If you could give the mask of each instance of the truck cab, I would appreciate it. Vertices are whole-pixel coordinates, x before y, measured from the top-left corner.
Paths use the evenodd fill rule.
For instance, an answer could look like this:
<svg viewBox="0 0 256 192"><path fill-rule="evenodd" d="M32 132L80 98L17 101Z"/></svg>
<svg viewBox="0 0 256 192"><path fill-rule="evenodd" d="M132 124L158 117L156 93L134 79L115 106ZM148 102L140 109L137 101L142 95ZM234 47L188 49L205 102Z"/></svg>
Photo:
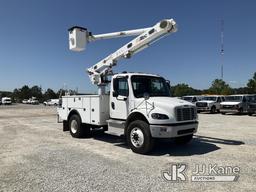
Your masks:
<svg viewBox="0 0 256 192"><path fill-rule="evenodd" d="M162 77L150 74L134 73L117 74L112 77L109 95L90 95L64 96L62 99L62 104L58 109L58 114L63 121L64 129L69 130L73 137L81 137L83 133L88 134L93 129L102 127L105 131L114 132L118 132L125 136L128 144L134 152L144 154L148 152L152 149L155 138L174 138L179 143L186 143L191 140L198 127L197 111L195 105L189 102L171 97L169 87L167 81Z"/></svg>

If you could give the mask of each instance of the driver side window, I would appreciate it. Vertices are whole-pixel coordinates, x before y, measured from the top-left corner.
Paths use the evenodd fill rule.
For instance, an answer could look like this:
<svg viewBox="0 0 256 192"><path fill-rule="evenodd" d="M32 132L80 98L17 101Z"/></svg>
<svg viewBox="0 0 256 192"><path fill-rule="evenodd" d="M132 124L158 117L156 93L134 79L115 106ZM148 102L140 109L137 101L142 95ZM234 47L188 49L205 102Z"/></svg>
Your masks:
<svg viewBox="0 0 256 192"><path fill-rule="evenodd" d="M128 97L129 93L128 83L127 78L118 78L114 79L114 87L113 87L115 92L119 95L122 96L124 96Z"/></svg>

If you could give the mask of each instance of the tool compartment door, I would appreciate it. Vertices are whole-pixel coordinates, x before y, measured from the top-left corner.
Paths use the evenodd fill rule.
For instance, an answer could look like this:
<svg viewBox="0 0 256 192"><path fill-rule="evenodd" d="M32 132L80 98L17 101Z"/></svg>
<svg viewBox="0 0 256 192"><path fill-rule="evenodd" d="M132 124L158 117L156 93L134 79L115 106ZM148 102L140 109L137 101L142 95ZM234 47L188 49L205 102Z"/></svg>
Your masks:
<svg viewBox="0 0 256 192"><path fill-rule="evenodd" d="M91 124L98 125L100 124L100 102L99 98L100 100L99 96L97 96L89 98L91 99Z"/></svg>

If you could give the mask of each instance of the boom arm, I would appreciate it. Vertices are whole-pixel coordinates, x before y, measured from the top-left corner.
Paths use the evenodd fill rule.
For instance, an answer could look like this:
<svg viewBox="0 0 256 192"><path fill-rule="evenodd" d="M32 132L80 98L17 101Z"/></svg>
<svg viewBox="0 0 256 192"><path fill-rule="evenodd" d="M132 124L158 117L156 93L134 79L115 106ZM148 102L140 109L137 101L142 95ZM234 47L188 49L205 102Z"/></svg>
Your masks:
<svg viewBox="0 0 256 192"><path fill-rule="evenodd" d="M70 49L76 51L80 51L84 50L87 43L92 41L120 37L124 37L128 36L139 35L137 37L116 51L100 61L98 63L87 69L87 71L90 77L91 82L99 86L103 86L107 83L106 78L107 76L112 74L112 67L116 65L118 60L122 58L130 58L130 57L146 48L150 45L166 35L170 34L177 31L176 22L172 19L167 19L159 22L152 27L126 31L110 33L97 35L93 35L84 28L78 27L74 27L69 30Z"/></svg>

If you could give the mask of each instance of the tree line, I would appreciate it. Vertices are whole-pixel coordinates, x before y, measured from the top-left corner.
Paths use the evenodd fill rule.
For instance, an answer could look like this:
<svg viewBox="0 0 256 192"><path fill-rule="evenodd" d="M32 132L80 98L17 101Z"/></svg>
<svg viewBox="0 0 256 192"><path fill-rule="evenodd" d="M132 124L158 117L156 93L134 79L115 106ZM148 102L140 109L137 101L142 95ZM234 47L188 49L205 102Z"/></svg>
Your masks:
<svg viewBox="0 0 256 192"><path fill-rule="evenodd" d="M255 72L252 78L248 80L248 82L246 87L235 88L231 88L230 85L223 80L221 79L215 79L212 83L210 87L210 88L203 90L195 89L184 83L175 85L176 86L171 86L171 92L172 96L179 97L186 95L191 95L214 94L222 95L239 94L250 94L255 93L256 95L256 72ZM0 92L0 96L3 97L11 97L14 102L20 102L24 99L28 99L32 97L35 97L41 102L45 101L49 99L53 99L58 98L64 95L67 91L71 94L77 94L77 92L73 90L63 90L61 89L56 92L53 90L49 88L43 93L42 88L36 85L31 87L24 85L24 86L18 89L17 88L12 91L14 92Z"/></svg>
<svg viewBox="0 0 256 192"><path fill-rule="evenodd" d="M41 102L51 99L55 99L60 97L64 95L66 91L72 94L76 94L76 91L72 90L65 90L61 89L56 92L53 90L49 88L44 92L43 91L41 87L36 85L31 87L27 86L29 85L24 85L23 87L14 89L13 92L0 92L0 97L8 97L12 98L12 101L15 102L19 103L23 101L21 100L28 99L34 97L36 97L40 103Z"/></svg>
<svg viewBox="0 0 256 192"><path fill-rule="evenodd" d="M223 80L221 79L215 79L212 83L209 89L201 90L195 89L186 84L182 83L183 84L178 84L174 86L171 87L171 91L172 95L176 97L180 97L186 95L194 95L213 94L221 95L240 94L256 94L256 72L255 72L252 78L248 80L247 86L245 87L235 88L231 88L231 86Z"/></svg>

